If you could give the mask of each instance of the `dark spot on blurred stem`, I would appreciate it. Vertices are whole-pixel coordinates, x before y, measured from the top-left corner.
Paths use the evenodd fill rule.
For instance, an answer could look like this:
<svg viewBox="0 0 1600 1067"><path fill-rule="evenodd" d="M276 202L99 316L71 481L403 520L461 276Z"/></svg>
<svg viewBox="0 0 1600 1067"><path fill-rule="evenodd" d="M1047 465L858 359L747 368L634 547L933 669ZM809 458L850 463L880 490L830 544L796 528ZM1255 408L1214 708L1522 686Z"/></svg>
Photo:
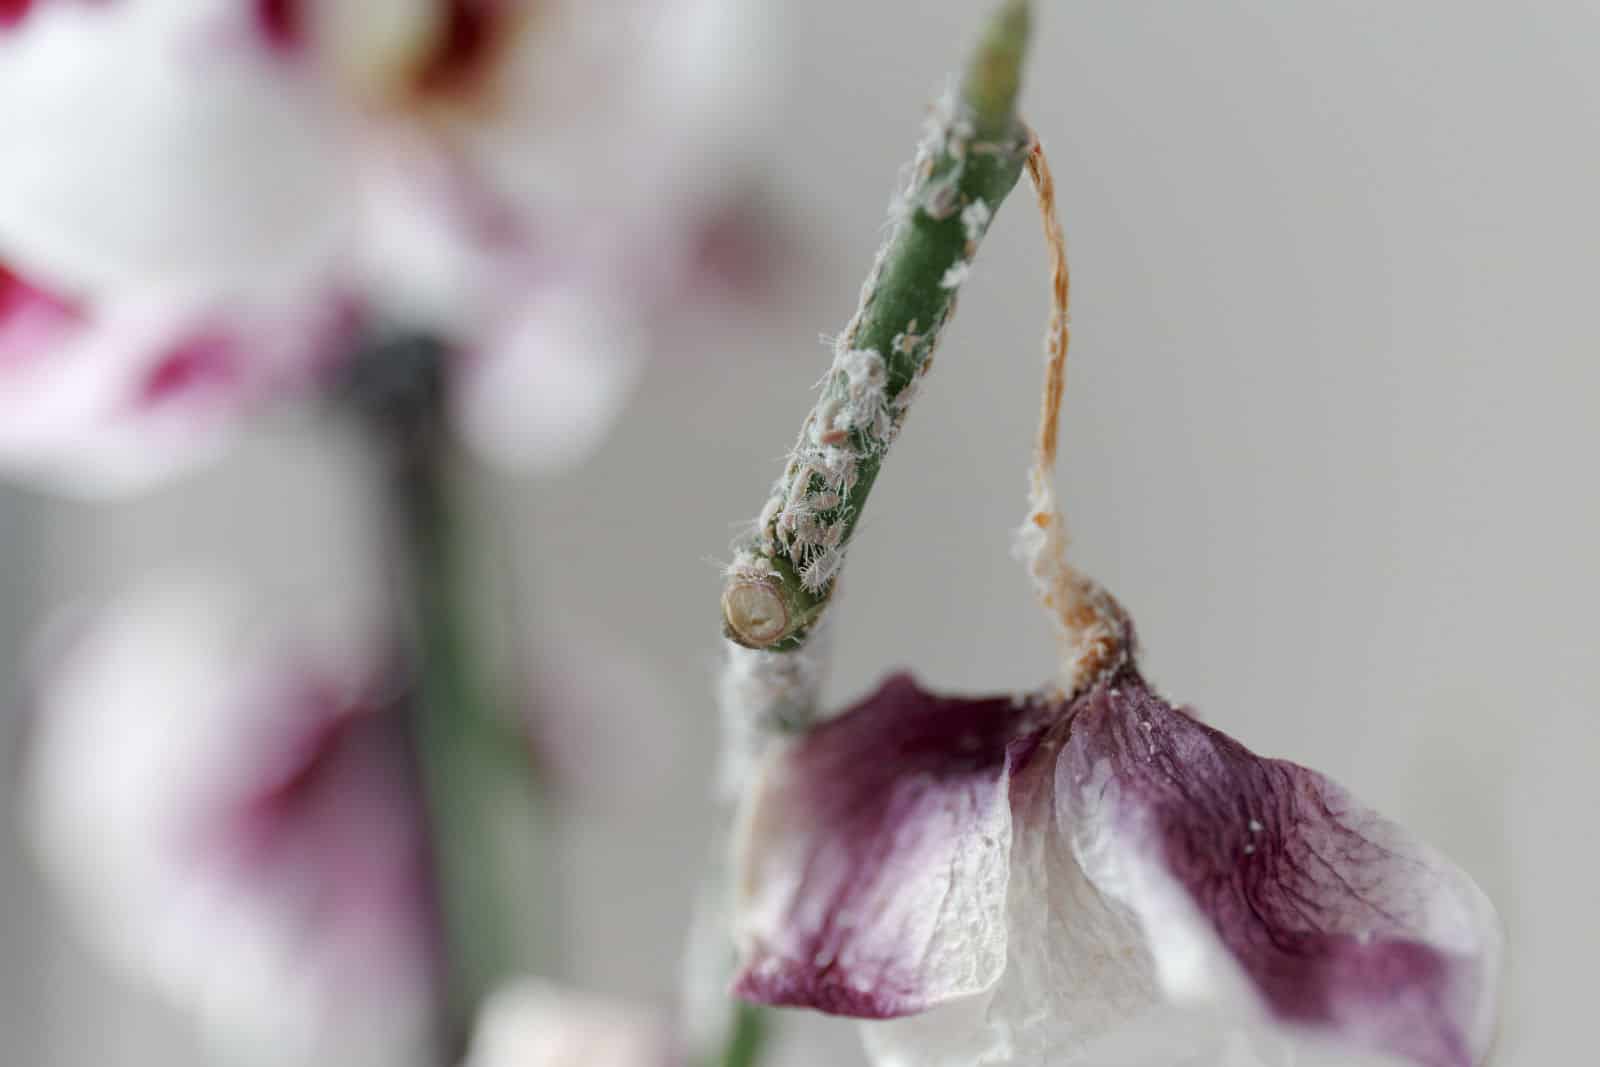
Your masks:
<svg viewBox="0 0 1600 1067"><path fill-rule="evenodd" d="M299 0L255 0L254 8L256 24L263 38L273 50L282 53L297 51L304 42L304 14ZM7 0L0 0L2 5Z"/></svg>
<svg viewBox="0 0 1600 1067"><path fill-rule="evenodd" d="M446 342L425 333L370 334L345 364L344 378L331 393L335 402L367 427L385 455L397 510L396 518L409 536L430 543L438 532L442 472L439 468L446 434L446 415L449 362L453 355ZM420 549L425 554L437 546L429 545Z"/></svg>
<svg viewBox="0 0 1600 1067"><path fill-rule="evenodd" d="M443 405L450 348L442 341L426 334L403 333L368 337L345 364L344 376L334 394L340 403L368 419L393 426L415 426L431 422Z"/></svg>

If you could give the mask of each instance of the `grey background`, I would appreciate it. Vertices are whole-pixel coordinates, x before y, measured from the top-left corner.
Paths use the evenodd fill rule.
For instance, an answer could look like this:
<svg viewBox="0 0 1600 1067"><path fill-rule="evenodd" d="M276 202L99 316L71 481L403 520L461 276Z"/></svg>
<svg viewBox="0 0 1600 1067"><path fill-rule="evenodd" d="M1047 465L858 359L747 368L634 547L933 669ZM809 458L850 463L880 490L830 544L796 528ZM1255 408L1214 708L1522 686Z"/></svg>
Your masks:
<svg viewBox="0 0 1600 1067"><path fill-rule="evenodd" d="M1046 4L1026 109L1052 154L1075 273L1073 343L1060 479L1078 559L1132 609L1157 683L1257 750L1313 764L1442 847L1480 880L1505 917L1511 946L1498 1065L1566 1063L1592 1046L1592 968L1600 950L1595 846L1597 568L1595 286L1600 240L1600 10L1590 4L1131 2ZM601 990L669 999L708 812L717 571L732 523L757 509L827 356L814 338L843 324L922 109L974 26L981 4L812 2L790 20L784 109L773 147L777 193L801 236L781 313L655 363L620 430L586 468L556 483L492 494L544 630L581 623L655 666L661 699L614 735L671 741L616 745L620 761L656 761L647 791L619 770L616 806L578 817L561 844L567 977ZM931 377L860 531L841 605L833 694L842 702L899 664L942 686L977 690L1029 686L1052 671L1048 632L1006 547L1021 507L1046 296L1043 251L1032 206L1020 197L1001 213ZM306 420L285 420L249 441L227 467L111 512L9 499L0 505L0 630L13 654L23 625L68 596L106 591L145 566L201 556L244 560L284 603L328 619L360 617L371 556L354 453ZM180 1064L185 1028L81 958L28 878L8 830L0 838L3 1062L57 1065ZM817 1020L796 1029L786 1063L853 1062L851 1027ZM39 537L30 550L20 538L19 510Z"/></svg>

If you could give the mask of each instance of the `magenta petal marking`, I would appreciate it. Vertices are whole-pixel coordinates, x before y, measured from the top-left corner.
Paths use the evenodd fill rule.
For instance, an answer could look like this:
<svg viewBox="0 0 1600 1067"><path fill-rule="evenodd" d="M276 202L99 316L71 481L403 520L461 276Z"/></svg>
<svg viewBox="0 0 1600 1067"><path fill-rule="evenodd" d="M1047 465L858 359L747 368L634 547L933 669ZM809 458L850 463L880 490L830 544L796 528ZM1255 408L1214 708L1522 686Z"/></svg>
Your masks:
<svg viewBox="0 0 1600 1067"><path fill-rule="evenodd" d="M240 376L233 345L229 338L214 332L199 332L176 345L155 362L143 380L135 402L142 407L152 407L209 389L226 387L237 383Z"/></svg>
<svg viewBox="0 0 1600 1067"><path fill-rule="evenodd" d="M81 322L81 312L66 300L42 289L0 264L0 370L11 364L21 364L45 354L69 330Z"/></svg>
<svg viewBox="0 0 1600 1067"><path fill-rule="evenodd" d="M1465 878L1407 840L1397 828L1355 803L1343 789L1317 773L1287 761L1258 758L1238 743L1158 698L1131 669L1074 702L1068 741L1056 769L1062 821L1081 819L1094 809L1121 851L1158 866L1188 898L1276 1017L1339 1031L1341 1037L1434 1067L1465 1067L1473 1062L1475 1017L1480 1011L1485 961L1439 947L1427 928L1439 913L1470 913L1463 903Z"/></svg>
<svg viewBox="0 0 1600 1067"><path fill-rule="evenodd" d="M273 51L285 54L299 51L304 43L304 14L300 0L255 0L254 9L256 26L262 37Z"/></svg>
<svg viewBox="0 0 1600 1067"><path fill-rule="evenodd" d="M32 4L32 0L0 0L0 30L7 30L17 25L27 15Z"/></svg>
<svg viewBox="0 0 1600 1067"><path fill-rule="evenodd" d="M325 977L336 987L351 980L372 981L362 970L372 966L430 967L435 945L437 913L427 869L429 860L413 765L399 722L403 709L362 700L353 702L333 688L306 677L286 687L277 733L261 740L270 751L254 780L242 781L233 803L217 809L201 853L221 862L241 894L262 906L285 907L296 898L308 909L298 917L319 947L305 964L334 968Z"/></svg>
<svg viewBox="0 0 1600 1067"><path fill-rule="evenodd" d="M1027 708L1009 698L970 700L938 698L900 674L851 711L813 731L771 766L750 822L744 879L757 893L742 903L746 914L763 917L741 926L743 965L735 983L735 995L762 1003L812 1007L828 1013L885 1019L910 1014L995 980L1004 958L993 960L992 974L975 974L970 947L953 941L983 923L1003 938L1005 870L1009 861L1008 750ZM998 878L963 879L964 873L998 872Z"/></svg>

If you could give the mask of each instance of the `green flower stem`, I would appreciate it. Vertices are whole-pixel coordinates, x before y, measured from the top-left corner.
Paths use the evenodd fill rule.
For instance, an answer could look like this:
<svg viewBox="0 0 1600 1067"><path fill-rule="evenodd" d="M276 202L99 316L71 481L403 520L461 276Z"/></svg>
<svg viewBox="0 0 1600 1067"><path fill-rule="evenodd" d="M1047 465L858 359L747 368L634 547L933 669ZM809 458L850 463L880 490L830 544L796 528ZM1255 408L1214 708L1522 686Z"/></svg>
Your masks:
<svg viewBox="0 0 1600 1067"><path fill-rule="evenodd" d="M831 596L843 557L887 451L929 366L942 329L954 312L957 291L998 208L1020 179L1032 137L1017 115L1016 105L1031 23L1029 0L1004 0L993 15L957 91L932 118L893 210L893 226L867 277L855 315L835 343L834 361L782 475L726 575L722 601L724 632L732 643L719 694L726 726L725 756L735 768L749 764L776 731L803 728L811 719L825 655L807 644ZM772 1014L763 1008L740 1004L721 1049L705 1058L706 1067L754 1067L766 1042Z"/></svg>
<svg viewBox="0 0 1600 1067"><path fill-rule="evenodd" d="M541 910L514 894L504 828L514 813L521 831L539 812L540 799L525 743L499 713L476 617L468 597L474 553L459 484L452 478L450 438L444 423L440 346L420 337L379 345L364 355L367 379L352 383L355 403L375 430L385 463L395 536L395 583L408 602L412 667L418 673L407 711L428 824L431 867L443 934L442 1066L459 1062L481 1003L498 983L526 968L531 920Z"/></svg>
<svg viewBox="0 0 1600 1067"><path fill-rule="evenodd" d="M724 630L730 639L749 648L785 652L801 647L829 601L843 557L888 448L908 411L918 381L930 366L937 341L956 304L956 294L996 210L1017 183L1031 137L1015 111L1031 19L1028 0L1007 0L992 18L954 98L940 109L919 149L896 208L894 226L865 283L858 311L836 342L834 364L781 477L756 524L753 537L729 569L723 596Z"/></svg>
<svg viewBox="0 0 1600 1067"><path fill-rule="evenodd" d="M706 1067L755 1067L767 1043L770 1029L769 1025L768 1010L751 1004L738 1004L735 1008L735 1015L727 1044L720 1058Z"/></svg>

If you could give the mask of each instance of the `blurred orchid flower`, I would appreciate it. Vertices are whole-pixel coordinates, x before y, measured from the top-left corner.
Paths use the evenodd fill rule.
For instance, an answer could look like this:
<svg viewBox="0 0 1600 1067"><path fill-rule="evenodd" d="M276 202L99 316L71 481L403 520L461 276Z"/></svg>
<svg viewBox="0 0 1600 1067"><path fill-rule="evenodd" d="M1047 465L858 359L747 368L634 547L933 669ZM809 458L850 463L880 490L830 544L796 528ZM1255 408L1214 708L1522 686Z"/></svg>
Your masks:
<svg viewBox="0 0 1600 1067"><path fill-rule="evenodd" d="M1490 903L1467 875L1316 773L1291 763L1261 758L1154 693L1130 658L1073 697L946 698L930 694L905 675L770 757L743 815L737 933L743 960L735 991L748 999L876 1020L865 1027L869 1054L882 1066L1286 1064L1325 1052L1434 1067L1468 1067L1485 1056L1493 1031L1501 931Z"/></svg>
<svg viewBox="0 0 1600 1067"><path fill-rule="evenodd" d="M46 289L0 266L0 469L52 485L67 484L94 496L144 485L219 448L230 423L265 397L309 388L329 354L350 341L350 324L336 301L232 306L141 285L102 302L73 298Z"/></svg>
<svg viewBox="0 0 1600 1067"><path fill-rule="evenodd" d="M0 465L87 470L90 487L129 480L97 468L149 421L149 382L166 383L158 435L165 444L192 432L183 410L205 423L306 381L282 369L325 368L337 345L328 323L379 322L447 337L458 357L453 397L466 436L494 457L545 470L579 459L615 416L652 337L707 293L706 277L740 273L742 215L735 190L765 105L768 0L333 0L42 0L0 7L0 266ZM206 353L201 383L169 369L175 356L199 347ZM14 411L38 427L12 433Z"/></svg>
<svg viewBox="0 0 1600 1067"><path fill-rule="evenodd" d="M233 592L214 584L188 580L139 590L70 640L42 679L27 772L24 811L41 864L93 941L127 972L200 1018L208 1035L230 1050L265 1054L265 1062L412 1064L428 1045L435 998L436 926L412 767L391 706L373 692L369 672L287 656Z"/></svg>
<svg viewBox="0 0 1600 1067"><path fill-rule="evenodd" d="M665 1024L649 1012L634 1006L568 990L543 980L527 979L499 990L486 1001L464 1067L668 1067L679 1062Z"/></svg>

